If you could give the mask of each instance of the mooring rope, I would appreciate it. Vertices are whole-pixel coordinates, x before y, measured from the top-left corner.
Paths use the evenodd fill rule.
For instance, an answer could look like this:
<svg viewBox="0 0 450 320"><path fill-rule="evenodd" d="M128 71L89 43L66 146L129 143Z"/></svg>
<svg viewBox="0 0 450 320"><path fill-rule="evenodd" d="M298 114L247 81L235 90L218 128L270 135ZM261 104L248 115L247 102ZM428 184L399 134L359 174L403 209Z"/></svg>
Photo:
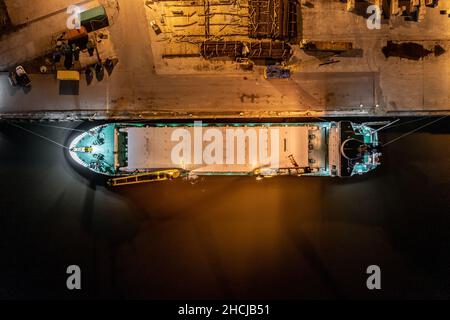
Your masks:
<svg viewBox="0 0 450 320"><path fill-rule="evenodd" d="M14 126L31 134L41 138L58 146L65 149L69 149L69 147L63 145L49 138L32 131L32 130L27 129L17 124L11 122L7 122L10 124L13 126Z"/></svg>
<svg viewBox="0 0 450 320"><path fill-rule="evenodd" d="M427 123L419 127L404 134L382 145L384 147L401 139L424 128L437 122L447 117L448 117L448 114L437 119Z"/></svg>

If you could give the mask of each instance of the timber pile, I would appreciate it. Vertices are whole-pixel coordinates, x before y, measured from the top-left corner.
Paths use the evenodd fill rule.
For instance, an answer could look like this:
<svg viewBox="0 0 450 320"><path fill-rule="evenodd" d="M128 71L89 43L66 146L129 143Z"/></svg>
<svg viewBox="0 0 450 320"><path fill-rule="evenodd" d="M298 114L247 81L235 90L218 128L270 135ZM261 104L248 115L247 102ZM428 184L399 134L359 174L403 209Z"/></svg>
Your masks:
<svg viewBox="0 0 450 320"><path fill-rule="evenodd" d="M290 45L284 42L276 41L272 41L252 41L248 42L240 41L204 41L201 45L201 54L205 59L218 58L229 58L233 60L240 58L247 58L253 60L272 60L281 61L289 59L291 55L291 49Z"/></svg>

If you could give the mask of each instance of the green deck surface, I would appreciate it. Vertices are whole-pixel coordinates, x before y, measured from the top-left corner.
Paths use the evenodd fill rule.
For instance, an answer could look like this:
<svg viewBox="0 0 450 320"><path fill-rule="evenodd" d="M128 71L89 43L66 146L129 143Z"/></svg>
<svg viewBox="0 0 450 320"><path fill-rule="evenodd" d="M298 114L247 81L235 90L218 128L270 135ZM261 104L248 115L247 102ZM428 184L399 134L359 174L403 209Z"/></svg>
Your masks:
<svg viewBox="0 0 450 320"><path fill-rule="evenodd" d="M86 134L75 147L91 147L94 149L92 153L88 153L78 152L77 155L87 166L99 164L96 172L113 174L115 172L114 163L114 131L115 125L106 125L95 129L95 131L90 131L95 134Z"/></svg>

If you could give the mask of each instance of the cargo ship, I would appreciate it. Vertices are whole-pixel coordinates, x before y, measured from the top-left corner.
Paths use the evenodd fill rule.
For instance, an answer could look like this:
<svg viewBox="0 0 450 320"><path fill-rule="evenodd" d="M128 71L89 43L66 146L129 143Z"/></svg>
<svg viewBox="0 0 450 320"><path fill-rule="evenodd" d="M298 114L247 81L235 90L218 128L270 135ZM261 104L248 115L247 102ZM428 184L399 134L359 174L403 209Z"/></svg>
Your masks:
<svg viewBox="0 0 450 320"><path fill-rule="evenodd" d="M380 162L378 131L368 125L346 121L332 122L278 123L205 123L199 122L179 124L111 123L100 125L78 135L70 142L69 151L74 161L93 172L113 178L121 178L112 181L118 184L124 184L163 180L184 176L217 175L245 175L263 178L281 175L347 177L364 174L378 167Z"/></svg>

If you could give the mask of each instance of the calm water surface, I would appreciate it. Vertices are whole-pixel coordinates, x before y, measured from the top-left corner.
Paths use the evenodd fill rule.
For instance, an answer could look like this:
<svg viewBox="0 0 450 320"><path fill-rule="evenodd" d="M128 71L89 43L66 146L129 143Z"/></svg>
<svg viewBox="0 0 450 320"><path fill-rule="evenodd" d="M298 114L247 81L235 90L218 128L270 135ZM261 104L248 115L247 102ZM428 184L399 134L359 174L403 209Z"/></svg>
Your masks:
<svg viewBox="0 0 450 320"><path fill-rule="evenodd" d="M98 297L178 299L195 298L309 298L450 297L450 122L446 121L398 141L384 150L383 166L374 173L352 179L283 177L259 181L246 177L202 177L195 185L183 180L127 187L110 191L79 172L68 162L64 150L46 141L5 123L0 124L0 298L89 298ZM66 267L71 264L80 265L83 273L83 290L79 293L68 292L65 287ZM382 291L373 292L366 289L366 267L373 263L382 268ZM66 144L71 132L34 124L22 124L26 127ZM381 138L387 141L414 127L407 126L386 131Z"/></svg>

